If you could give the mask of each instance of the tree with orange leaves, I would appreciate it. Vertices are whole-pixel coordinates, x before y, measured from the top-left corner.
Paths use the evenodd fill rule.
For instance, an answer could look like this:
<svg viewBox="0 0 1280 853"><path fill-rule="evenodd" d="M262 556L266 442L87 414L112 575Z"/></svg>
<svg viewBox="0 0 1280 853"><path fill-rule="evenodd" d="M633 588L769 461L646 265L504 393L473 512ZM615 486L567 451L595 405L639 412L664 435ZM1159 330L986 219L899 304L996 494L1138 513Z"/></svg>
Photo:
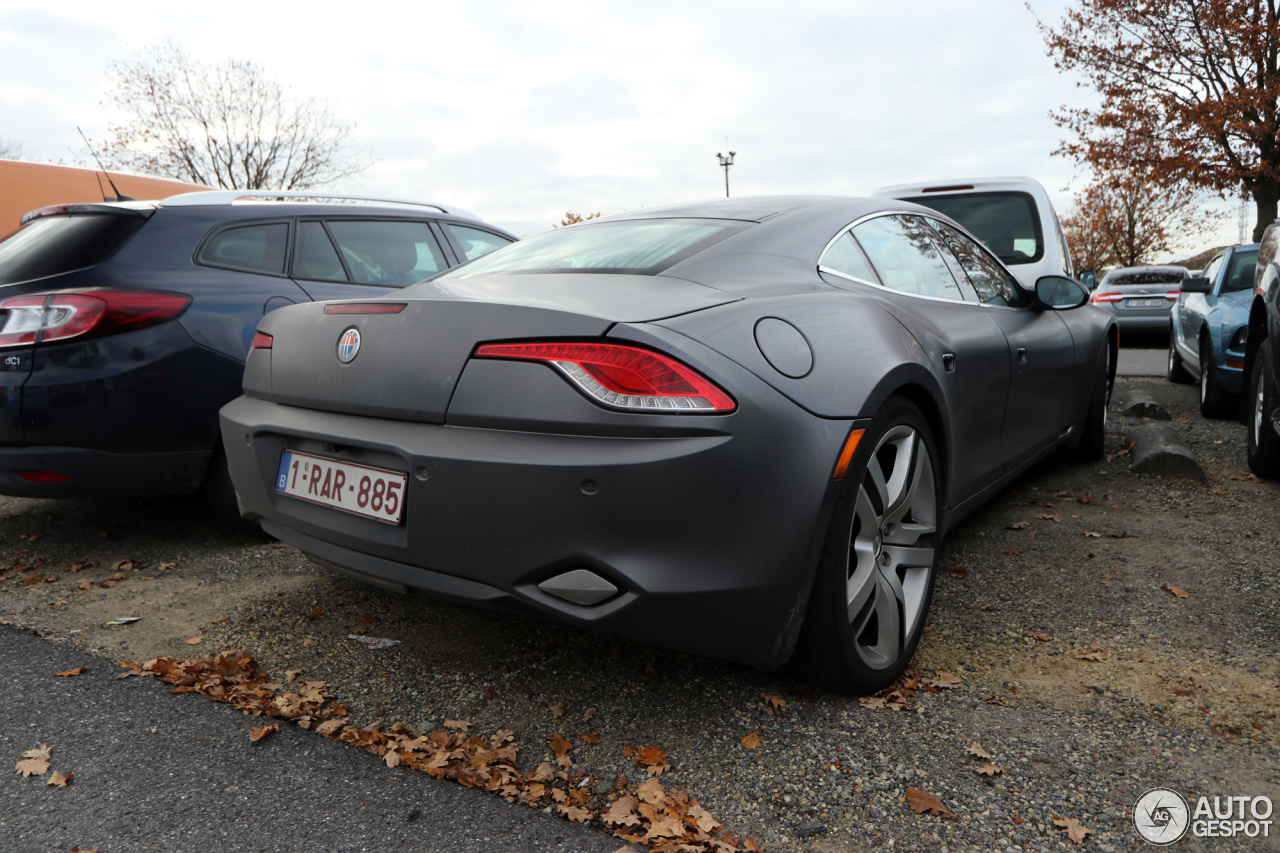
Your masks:
<svg viewBox="0 0 1280 853"><path fill-rule="evenodd" d="M1195 208L1199 193L1184 184L1161 186L1142 174L1134 172L1112 172L1098 175L1075 199L1074 210L1061 221L1077 268L1098 271L1109 266L1134 266L1154 262L1158 256L1188 246L1214 226L1220 217L1212 212Z"/></svg>
<svg viewBox="0 0 1280 853"><path fill-rule="evenodd" d="M1077 72L1102 98L1094 107L1062 108L1051 115L1057 123L1075 133L1078 141L1064 143L1060 151L1102 172L1138 170L1158 185L1187 187L1232 196L1244 189L1252 198L1258 211L1253 240L1276 218L1280 195L1280 0L1076 0L1057 27L1039 24L1049 52L1060 70Z"/></svg>

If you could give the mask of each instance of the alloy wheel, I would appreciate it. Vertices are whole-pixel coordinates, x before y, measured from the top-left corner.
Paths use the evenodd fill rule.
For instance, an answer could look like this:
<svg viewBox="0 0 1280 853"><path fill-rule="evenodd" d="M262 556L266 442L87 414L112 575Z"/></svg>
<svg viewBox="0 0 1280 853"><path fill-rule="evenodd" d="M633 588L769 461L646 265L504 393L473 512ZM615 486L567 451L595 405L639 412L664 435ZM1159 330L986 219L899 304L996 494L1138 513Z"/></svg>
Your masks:
<svg viewBox="0 0 1280 853"><path fill-rule="evenodd" d="M901 424L887 431L870 457L863 480L859 487L850 538L846 588L847 615L852 629L855 649L865 665L879 671L895 665L908 647L922 617L935 560L937 524L937 489L929 451L917 430Z"/></svg>

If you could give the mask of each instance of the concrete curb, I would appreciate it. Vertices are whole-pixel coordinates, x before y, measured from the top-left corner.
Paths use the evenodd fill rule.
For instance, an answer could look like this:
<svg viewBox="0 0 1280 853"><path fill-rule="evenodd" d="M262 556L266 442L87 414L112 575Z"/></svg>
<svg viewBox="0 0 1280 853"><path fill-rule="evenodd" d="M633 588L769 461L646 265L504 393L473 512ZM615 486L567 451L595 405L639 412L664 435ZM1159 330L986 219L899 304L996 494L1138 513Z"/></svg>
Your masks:
<svg viewBox="0 0 1280 853"><path fill-rule="evenodd" d="M1163 405L1148 394L1138 389L1128 394L1123 412L1127 416L1156 420L1171 420L1171 416Z"/></svg>
<svg viewBox="0 0 1280 853"><path fill-rule="evenodd" d="M1143 424L1135 427L1128 431L1127 437L1136 443L1132 454L1132 470L1137 473L1204 481L1206 477L1200 464L1189 447L1174 434L1169 426L1152 424Z"/></svg>

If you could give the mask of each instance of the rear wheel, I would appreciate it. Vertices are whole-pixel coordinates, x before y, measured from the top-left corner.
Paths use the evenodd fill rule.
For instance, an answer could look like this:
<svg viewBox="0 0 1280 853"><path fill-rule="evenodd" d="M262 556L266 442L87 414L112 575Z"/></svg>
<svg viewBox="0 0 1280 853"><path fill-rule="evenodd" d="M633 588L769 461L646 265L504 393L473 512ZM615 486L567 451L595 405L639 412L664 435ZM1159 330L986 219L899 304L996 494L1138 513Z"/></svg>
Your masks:
<svg viewBox="0 0 1280 853"><path fill-rule="evenodd" d="M1271 341L1265 340L1256 352L1248 384L1249 404L1249 416L1247 420L1247 457L1250 468L1257 476L1280 480L1280 437L1272 425L1271 415L1280 402L1272 360Z"/></svg>
<svg viewBox="0 0 1280 853"><path fill-rule="evenodd" d="M1219 382L1213 364L1211 347L1208 340L1202 338L1200 344L1200 409L1203 416L1209 418L1235 417L1238 408L1238 399Z"/></svg>
<svg viewBox="0 0 1280 853"><path fill-rule="evenodd" d="M229 471L227 459L221 438L216 442L201 488L202 495L217 517L225 524L240 534L259 536L264 535L257 523L247 521L240 516L239 503Z"/></svg>
<svg viewBox="0 0 1280 853"><path fill-rule="evenodd" d="M940 545L941 480L931 431L918 407L903 398L891 397L878 411L863 436L843 484L826 537L805 620L792 661L792 669L806 679L839 694L870 694L891 685L906 668L920 640L931 599Z"/></svg>
<svg viewBox="0 0 1280 853"><path fill-rule="evenodd" d="M1193 379L1184 366L1182 358L1177 349L1176 342L1176 332L1171 328L1169 337L1167 377L1171 382L1179 384L1189 384Z"/></svg>

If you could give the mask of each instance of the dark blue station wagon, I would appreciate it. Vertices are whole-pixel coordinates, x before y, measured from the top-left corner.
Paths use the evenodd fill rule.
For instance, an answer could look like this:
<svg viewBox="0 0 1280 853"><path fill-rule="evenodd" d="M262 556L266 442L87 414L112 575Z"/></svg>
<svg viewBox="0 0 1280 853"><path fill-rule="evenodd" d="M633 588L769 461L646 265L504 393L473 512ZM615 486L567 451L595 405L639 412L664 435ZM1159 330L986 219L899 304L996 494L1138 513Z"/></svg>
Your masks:
<svg viewBox="0 0 1280 853"><path fill-rule="evenodd" d="M463 211L440 205L303 193L216 191L186 194L159 201L61 205L34 211L23 217L24 228L0 244L0 390L5 406L0 418L0 494L48 498L143 496L204 492L221 515L236 523L239 518L218 432L218 409L240 394L244 363L258 323L268 311L293 303L383 295L508 244L516 238Z"/></svg>

